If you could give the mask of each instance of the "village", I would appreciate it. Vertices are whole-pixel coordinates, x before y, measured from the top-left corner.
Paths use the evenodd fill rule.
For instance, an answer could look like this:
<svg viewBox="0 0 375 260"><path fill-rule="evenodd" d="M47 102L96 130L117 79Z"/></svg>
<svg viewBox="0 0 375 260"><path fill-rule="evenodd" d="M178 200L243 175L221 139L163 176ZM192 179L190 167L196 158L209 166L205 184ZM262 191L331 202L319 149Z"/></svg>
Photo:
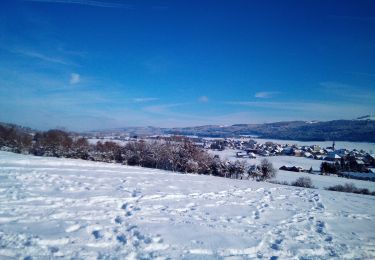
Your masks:
<svg viewBox="0 0 375 260"><path fill-rule="evenodd" d="M316 160L321 160L323 167L320 168L323 174L338 174L341 172L350 172L373 173L375 165L375 155L363 150L354 149L350 150L345 148L336 149L334 140L331 146L326 147L322 147L318 145L307 145L299 146L295 144L280 144L270 141L260 143L253 139L249 138L236 138L214 139L216 140L201 138L193 138L196 144L206 149L216 150L221 151L227 149L231 149L236 151L236 158L245 158L254 159L258 157L281 156L288 156L301 157ZM282 170L300 172L312 172L312 169L305 169L298 165L283 165L278 169ZM331 165L335 166L330 168Z"/></svg>

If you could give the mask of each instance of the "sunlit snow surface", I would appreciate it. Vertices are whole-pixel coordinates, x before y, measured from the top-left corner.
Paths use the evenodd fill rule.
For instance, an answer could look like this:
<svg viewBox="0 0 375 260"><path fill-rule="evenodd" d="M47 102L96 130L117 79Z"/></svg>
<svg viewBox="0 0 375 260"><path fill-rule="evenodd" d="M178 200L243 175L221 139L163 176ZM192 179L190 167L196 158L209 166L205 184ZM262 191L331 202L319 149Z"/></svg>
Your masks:
<svg viewBox="0 0 375 260"><path fill-rule="evenodd" d="M227 257L277 259L326 259L330 258L345 259L361 258L368 259L375 258L375 197L285 186L250 181L232 180L209 176L187 175L142 168L75 160L37 157L0 152L0 259L48 259L53 258L72 259L124 259L128 258L223 259Z"/></svg>

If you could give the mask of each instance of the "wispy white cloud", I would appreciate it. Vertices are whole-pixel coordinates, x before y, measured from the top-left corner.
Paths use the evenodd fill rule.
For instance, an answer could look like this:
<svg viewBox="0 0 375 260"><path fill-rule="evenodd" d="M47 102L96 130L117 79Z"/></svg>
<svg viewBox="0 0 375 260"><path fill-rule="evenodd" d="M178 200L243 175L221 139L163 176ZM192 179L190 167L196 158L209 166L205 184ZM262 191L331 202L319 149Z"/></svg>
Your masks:
<svg viewBox="0 0 375 260"><path fill-rule="evenodd" d="M375 73L362 72L356 71L352 71L354 72L348 72L351 74L360 76L375 77Z"/></svg>
<svg viewBox="0 0 375 260"><path fill-rule="evenodd" d="M175 103L173 104L166 104L151 106L147 106L143 108L144 111L154 113L165 113L169 112L169 109L172 108L185 105L188 103Z"/></svg>
<svg viewBox="0 0 375 260"><path fill-rule="evenodd" d="M70 78L70 84L73 85L77 84L79 83L81 79L80 78L80 74L76 73L71 73Z"/></svg>
<svg viewBox="0 0 375 260"><path fill-rule="evenodd" d="M65 44L61 43L56 43L59 45L56 49L58 52L64 55L66 55L76 57L83 58L87 57L88 53L84 51L73 50L64 48L63 45Z"/></svg>
<svg viewBox="0 0 375 260"><path fill-rule="evenodd" d="M134 97L133 102L138 103L143 103L155 101L159 100L159 98L149 97L145 97L141 98L135 98Z"/></svg>
<svg viewBox="0 0 375 260"><path fill-rule="evenodd" d="M230 101L225 104L252 107L264 108L282 110L306 111L320 109L325 110L329 107L331 107L331 105L323 104L323 103L301 102L270 102L250 101Z"/></svg>
<svg viewBox="0 0 375 260"><path fill-rule="evenodd" d="M198 99L198 101L202 103L206 103L209 102L209 98L206 96L200 96Z"/></svg>
<svg viewBox="0 0 375 260"><path fill-rule="evenodd" d="M339 82L331 81L327 81L325 82L321 82L318 84L324 88L324 89L331 90L341 90L339 91L353 89L353 86L346 84L341 83Z"/></svg>
<svg viewBox="0 0 375 260"><path fill-rule="evenodd" d="M61 58L54 57L50 56L48 56L39 52L33 51L24 50L20 49L12 49L10 51L16 54L23 55L27 57L32 58L38 59L46 62L55 63L65 65L69 65L71 64L67 61Z"/></svg>
<svg viewBox="0 0 375 260"><path fill-rule="evenodd" d="M333 81L328 81L326 82L322 82L319 84L322 88L322 90L329 94L334 96L343 98L347 100L354 100L362 102L374 102L375 100L375 93L373 89L356 86Z"/></svg>
<svg viewBox="0 0 375 260"><path fill-rule="evenodd" d="M122 3L108 2L101 1L81 0L25 0L23 1L30 2L50 3L69 4L73 4L91 6L95 7L114 8L132 8L132 6L127 4Z"/></svg>
<svg viewBox="0 0 375 260"><path fill-rule="evenodd" d="M255 95L256 98L271 98L279 94L280 93L275 91L272 91L268 92L257 92Z"/></svg>
<svg viewBox="0 0 375 260"><path fill-rule="evenodd" d="M370 105L363 103L363 104L343 102L268 102L246 101L233 101L231 102L226 102L226 104L256 108L268 109L273 111L282 112L289 111L300 114L306 117L310 115L315 115L323 117L328 114L332 119L346 118L350 117L353 118L359 115L368 114L374 113L374 106Z"/></svg>

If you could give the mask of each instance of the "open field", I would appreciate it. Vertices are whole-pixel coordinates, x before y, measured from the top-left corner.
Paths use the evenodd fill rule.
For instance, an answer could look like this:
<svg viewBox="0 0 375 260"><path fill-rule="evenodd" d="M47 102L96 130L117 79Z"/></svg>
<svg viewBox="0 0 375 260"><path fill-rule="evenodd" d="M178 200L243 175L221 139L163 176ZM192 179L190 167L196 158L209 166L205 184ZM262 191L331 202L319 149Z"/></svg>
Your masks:
<svg viewBox="0 0 375 260"><path fill-rule="evenodd" d="M77 160L39 157L0 152L0 259L22 258L35 259L55 257L70 258L150 258L219 259L234 256L245 259L258 257L263 258L291 258L330 259L375 258L375 202L375 197L371 196L341 193L322 190L307 189L250 181L225 179L217 177L179 174L157 170Z"/></svg>

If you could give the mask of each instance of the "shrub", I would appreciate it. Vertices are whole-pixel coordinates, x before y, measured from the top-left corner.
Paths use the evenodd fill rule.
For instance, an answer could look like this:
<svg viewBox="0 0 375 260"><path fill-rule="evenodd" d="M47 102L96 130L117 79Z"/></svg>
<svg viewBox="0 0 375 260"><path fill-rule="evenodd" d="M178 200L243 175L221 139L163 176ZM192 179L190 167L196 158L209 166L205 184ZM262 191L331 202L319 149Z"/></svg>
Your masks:
<svg viewBox="0 0 375 260"><path fill-rule="evenodd" d="M290 184L286 181L271 180L267 182L269 182L270 183L282 185L285 185L290 186Z"/></svg>
<svg viewBox="0 0 375 260"><path fill-rule="evenodd" d="M370 192L368 189L364 188L357 188L354 184L350 183L347 183L343 185L337 185L326 188L328 190L342 192L352 193L370 195L375 195L375 192Z"/></svg>
<svg viewBox="0 0 375 260"><path fill-rule="evenodd" d="M308 188L315 188L312 184L312 180L308 177L300 177L295 181L290 184L293 186Z"/></svg>
<svg viewBox="0 0 375 260"><path fill-rule="evenodd" d="M241 179L244 177L244 173L246 172L247 165L245 161L241 161L237 160L234 162L229 162L227 165L226 169L229 176L229 178L240 179Z"/></svg>
<svg viewBox="0 0 375 260"><path fill-rule="evenodd" d="M266 159L263 159L261 162L260 166L261 176L261 180L265 181L263 180L274 178L276 175L276 170L273 166L271 162Z"/></svg>
<svg viewBox="0 0 375 260"><path fill-rule="evenodd" d="M259 181L264 181L268 179L274 178L276 175L276 170L273 166L271 162L266 159L264 159L260 162L262 163L254 168L250 168L248 172L248 176Z"/></svg>
<svg viewBox="0 0 375 260"><path fill-rule="evenodd" d="M74 153L73 158L78 158L86 160L89 158L89 154L90 146L86 138L78 138L78 139L74 141L72 146Z"/></svg>

